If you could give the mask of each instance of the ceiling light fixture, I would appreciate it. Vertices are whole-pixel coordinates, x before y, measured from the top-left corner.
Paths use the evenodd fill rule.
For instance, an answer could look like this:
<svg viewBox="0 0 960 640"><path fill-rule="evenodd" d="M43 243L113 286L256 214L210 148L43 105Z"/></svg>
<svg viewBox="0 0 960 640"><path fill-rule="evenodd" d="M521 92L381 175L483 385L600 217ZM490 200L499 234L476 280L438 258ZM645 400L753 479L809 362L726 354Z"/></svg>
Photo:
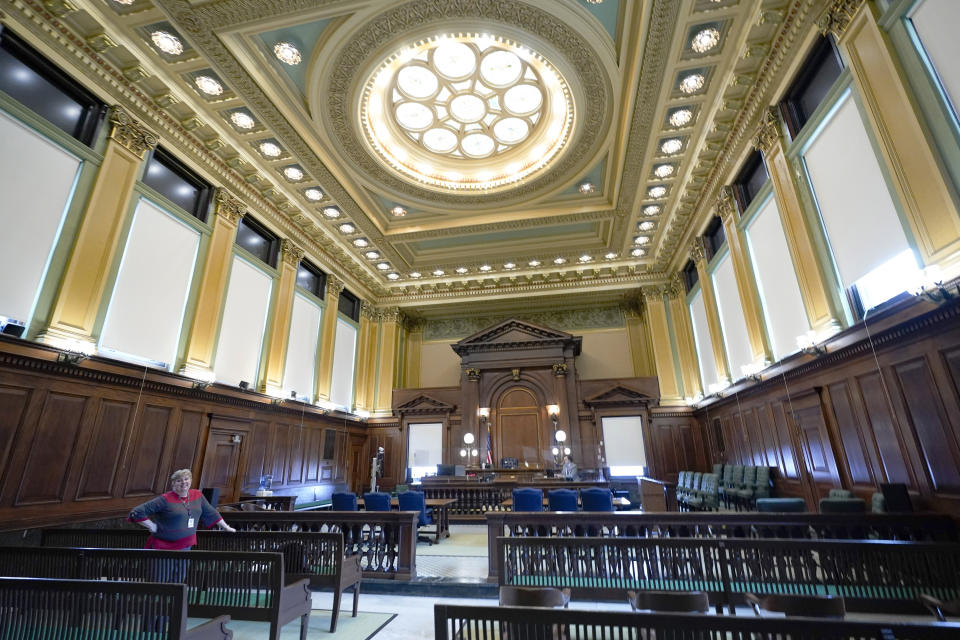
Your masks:
<svg viewBox="0 0 960 640"><path fill-rule="evenodd" d="M503 268L509 270L516 268L516 264L512 262L506 262L508 263L504 263Z"/></svg>
<svg viewBox="0 0 960 640"><path fill-rule="evenodd" d="M330 219L334 219L339 218L341 214L340 210L336 207L327 207L322 210L324 216Z"/></svg>
<svg viewBox="0 0 960 640"><path fill-rule="evenodd" d="M579 256L579 262L584 263L592 261L592 256L586 254Z"/></svg>
<svg viewBox="0 0 960 640"><path fill-rule="evenodd" d="M553 260L553 264L559 265L563 264L567 262L566 258L562 257L558 257Z"/></svg>
<svg viewBox="0 0 960 640"><path fill-rule="evenodd" d="M646 253L645 249L640 248L636 248L630 251L632 257L640 257L644 256Z"/></svg>
<svg viewBox="0 0 960 640"><path fill-rule="evenodd" d="M669 119L670 124L675 127L682 127L690 123L693 117L693 113L691 109L687 108L682 108L676 110L670 114Z"/></svg>
<svg viewBox="0 0 960 640"><path fill-rule="evenodd" d="M264 142L259 145L259 149L262 155L270 158L274 158L278 157L283 153L279 146L274 143L270 142Z"/></svg>
<svg viewBox="0 0 960 640"><path fill-rule="evenodd" d="M151 39L156 47L164 53L174 56L182 54L184 50L181 40L167 31L159 30L151 33Z"/></svg>
<svg viewBox="0 0 960 640"><path fill-rule="evenodd" d="M606 260L611 260L616 258L618 254L614 252L609 252L604 256Z"/></svg>
<svg viewBox="0 0 960 640"><path fill-rule="evenodd" d="M315 202L322 200L323 196L322 191L316 188L305 189L304 193L305 197L309 200Z"/></svg>
<svg viewBox="0 0 960 640"><path fill-rule="evenodd" d="M666 178L670 176L674 173L675 169L675 165L669 164L662 164L654 167L654 173L657 177L662 178Z"/></svg>
<svg viewBox="0 0 960 640"><path fill-rule="evenodd" d="M212 77L204 75L195 77L194 81L199 90L207 95L218 96L223 93L223 88L222 84Z"/></svg>
<svg viewBox="0 0 960 640"><path fill-rule="evenodd" d="M454 271L459 274L464 274L468 272L468 269L465 267L459 267Z"/></svg>
<svg viewBox="0 0 960 640"><path fill-rule="evenodd" d="M346 234L351 234L356 232L356 229L354 225L350 223L343 223L338 226L339 232Z"/></svg>
<svg viewBox="0 0 960 640"><path fill-rule="evenodd" d="M230 116L231 122L238 128L248 130L254 128L256 124L255 120L247 113L240 111L235 111Z"/></svg>
<svg viewBox="0 0 960 640"><path fill-rule="evenodd" d="M589 182L584 182L579 185L578 189L581 194L589 194L595 192L595 187L593 183Z"/></svg>
<svg viewBox="0 0 960 640"><path fill-rule="evenodd" d="M362 248L366 248L369 244L368 240L364 238L360 237L353 240L352 242L355 247Z"/></svg>
<svg viewBox="0 0 960 640"><path fill-rule="evenodd" d="M393 216L398 217L402 217L406 215L408 211L403 207L398 205L393 207L390 211Z"/></svg>
<svg viewBox="0 0 960 640"><path fill-rule="evenodd" d="M415 271L409 274L410 278L417 279L421 277L423 275L419 272Z"/></svg>
<svg viewBox="0 0 960 640"><path fill-rule="evenodd" d="M441 269L437 269L432 272L433 276L439 277L445 275L445 271Z"/></svg>
<svg viewBox="0 0 960 640"><path fill-rule="evenodd" d="M489 272L492 268L490 265L486 264L479 266L479 270L483 272Z"/></svg>
<svg viewBox="0 0 960 640"><path fill-rule="evenodd" d="M696 92L703 88L705 81L704 75L699 73L694 73L689 75L688 75L681 80L679 87L681 92L688 95Z"/></svg>
<svg viewBox="0 0 960 640"><path fill-rule="evenodd" d="M642 211L643 215L648 216L655 216L661 213L661 209L660 205L646 205Z"/></svg>
<svg viewBox="0 0 960 640"><path fill-rule="evenodd" d="M390 269L390 267L389 263L385 262L379 262L381 263L377 263L376 268L379 270L385 271Z"/></svg>
<svg viewBox="0 0 960 640"><path fill-rule="evenodd" d="M655 228L655 223L651 221L645 221L638 224L638 229L641 231L649 231Z"/></svg>
<svg viewBox="0 0 960 640"><path fill-rule="evenodd" d="M135 0L112 0L116 3L124 6L128 6L132 5Z"/></svg>
<svg viewBox="0 0 960 640"><path fill-rule="evenodd" d="M293 166L295 167L286 167L283 171L285 177L289 180L295 182L301 181L305 177L303 172L300 168Z"/></svg>
<svg viewBox="0 0 960 640"><path fill-rule="evenodd" d="M657 199L663 198L667 192L667 188L659 185L649 188L647 193L650 198Z"/></svg>
<svg viewBox="0 0 960 640"><path fill-rule="evenodd" d="M303 60L300 52L293 44L286 42L280 42L275 45L273 50L277 58L284 63L292 66L298 64Z"/></svg>
<svg viewBox="0 0 960 640"><path fill-rule="evenodd" d="M635 236L633 240L634 244L643 245L650 243L650 236L641 235L639 236Z"/></svg>
<svg viewBox="0 0 960 640"><path fill-rule="evenodd" d="M698 32L691 41L691 49L697 53L704 53L714 48L719 43L720 37L719 31L715 28L707 28Z"/></svg>
<svg viewBox="0 0 960 640"><path fill-rule="evenodd" d="M375 260L381 258L381 254L377 251L372 250L371 251L367 251L364 255L367 259L371 260Z"/></svg>
<svg viewBox="0 0 960 640"><path fill-rule="evenodd" d="M661 144L661 151L665 154L672 155L678 153L682 148L683 144L681 140L677 138L671 138L663 141Z"/></svg>
<svg viewBox="0 0 960 640"><path fill-rule="evenodd" d="M391 280L397 280L401 277L400 276L397 272L392 272L387 274L387 278Z"/></svg>
<svg viewBox="0 0 960 640"><path fill-rule="evenodd" d="M532 260L528 262L528 266L533 267L537 267L541 265L541 261L537 260Z"/></svg>

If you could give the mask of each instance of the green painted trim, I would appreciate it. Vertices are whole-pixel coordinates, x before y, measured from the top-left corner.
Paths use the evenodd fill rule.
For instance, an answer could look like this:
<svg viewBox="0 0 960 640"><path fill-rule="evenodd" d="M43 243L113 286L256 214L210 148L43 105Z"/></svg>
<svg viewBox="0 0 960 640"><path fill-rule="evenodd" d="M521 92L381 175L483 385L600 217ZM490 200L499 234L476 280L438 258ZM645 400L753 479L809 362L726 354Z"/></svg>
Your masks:
<svg viewBox="0 0 960 640"><path fill-rule="evenodd" d="M212 235L212 227L207 223L200 220L194 216L188 213L179 206L152 188L138 180L134 188L134 193L152 202L180 221L195 229L202 234ZM144 171L146 163L144 163Z"/></svg>
<svg viewBox="0 0 960 640"><path fill-rule="evenodd" d="M178 343L174 372L180 371L184 364L190 335L193 328L193 323L199 298L199 294L203 273L209 256L210 244L213 235L209 230L201 233L190 288L182 322L181 334Z"/></svg>
<svg viewBox="0 0 960 640"><path fill-rule="evenodd" d="M773 193L772 182L769 178L760 189L755 196L744 212L741 213L737 228L741 233L745 232L759 213L760 210L766 205Z"/></svg>

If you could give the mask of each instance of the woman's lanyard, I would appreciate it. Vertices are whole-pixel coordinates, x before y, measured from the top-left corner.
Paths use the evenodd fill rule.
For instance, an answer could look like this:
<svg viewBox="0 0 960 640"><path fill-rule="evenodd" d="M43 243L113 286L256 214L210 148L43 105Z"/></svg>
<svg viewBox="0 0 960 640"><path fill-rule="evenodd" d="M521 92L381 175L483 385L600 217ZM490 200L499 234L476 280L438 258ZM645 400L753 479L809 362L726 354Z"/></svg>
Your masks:
<svg viewBox="0 0 960 640"><path fill-rule="evenodd" d="M196 527L195 519L192 515L188 502L187 498L183 498L178 495L179 500L184 507L187 517L187 523L186 527L189 529L192 529Z"/></svg>

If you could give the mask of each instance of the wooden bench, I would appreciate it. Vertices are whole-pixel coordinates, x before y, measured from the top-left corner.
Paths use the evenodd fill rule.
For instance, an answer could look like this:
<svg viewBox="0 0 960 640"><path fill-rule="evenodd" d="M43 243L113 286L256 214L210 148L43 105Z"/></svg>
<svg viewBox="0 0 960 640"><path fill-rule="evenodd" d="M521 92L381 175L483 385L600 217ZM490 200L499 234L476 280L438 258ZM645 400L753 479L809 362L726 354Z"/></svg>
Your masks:
<svg viewBox="0 0 960 640"><path fill-rule="evenodd" d="M825 638L871 640L909 639L914 640L956 640L960 635L960 624L952 623L927 624L880 621L850 621L809 618L767 618L718 616L698 614L660 614L604 611L602 615L590 610L453 605L435 604L435 640L488 640L507 636L511 638L546 640L556 638L624 639L721 638L726 640L818 640Z"/></svg>
<svg viewBox="0 0 960 640"><path fill-rule="evenodd" d="M230 640L234 635L225 627L231 616L222 615L192 628L187 629L187 599L185 585L146 582L132 583L91 580L73 580L37 578L0 577L0 638L13 640L35 638L54 640L92 637L155 640Z"/></svg>
<svg viewBox="0 0 960 640"><path fill-rule="evenodd" d="M163 582L184 583L187 588L187 611L191 617L214 618L221 615L228 615L235 619L270 622L270 640L278 640L281 627L300 617L300 639L306 640L312 600L307 579L286 584L283 566L283 554L275 553L198 551L161 551L157 550L38 547L0 547L0 575L10 576L79 579L102 579L135 582Z"/></svg>
<svg viewBox="0 0 960 640"><path fill-rule="evenodd" d="M960 544L952 543L872 541L820 541L685 538L667 539L645 538L543 538L499 537L497 543L501 551L500 585L569 588L579 597L620 598L628 591L707 591L712 604L743 605L745 594L843 595L848 611L908 614L923 614L925 610L918 597L924 593L943 600L960 599Z"/></svg>

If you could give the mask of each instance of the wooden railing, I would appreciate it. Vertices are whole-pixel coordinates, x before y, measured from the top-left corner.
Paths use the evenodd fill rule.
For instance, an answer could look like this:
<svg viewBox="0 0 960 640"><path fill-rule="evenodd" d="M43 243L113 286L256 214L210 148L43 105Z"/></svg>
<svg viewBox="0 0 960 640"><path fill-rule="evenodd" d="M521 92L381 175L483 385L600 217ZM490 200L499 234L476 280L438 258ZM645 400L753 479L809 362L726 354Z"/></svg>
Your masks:
<svg viewBox="0 0 960 640"><path fill-rule="evenodd" d="M604 611L602 616L590 610L452 605L435 604L435 640L487 640L506 637L522 639L581 638L719 638L726 640L820 640L824 638L855 638L859 640L887 640L894 638L917 640L951 640L960 637L960 624L950 623L931 624L879 621L850 621L808 618L766 618L677 614L634 613L615 611Z"/></svg>
<svg viewBox="0 0 960 640"><path fill-rule="evenodd" d="M659 538L714 537L864 540L937 541L950 542L958 540L957 522L951 517L941 514L849 514L675 513L571 513L567 512L519 513L487 513L488 545L488 581L496 581L498 563L496 540L498 536L536 536L540 537L579 536Z"/></svg>
<svg viewBox="0 0 960 640"><path fill-rule="evenodd" d="M566 538L501 537L497 539L500 585L569 588L579 597L625 597L626 591L699 590L707 592L714 604L743 605L745 594L842 595L849 611L907 614L923 614L924 607L918 598L924 593L946 601L960 598L960 544L929 542L723 539L713 538Z"/></svg>
<svg viewBox="0 0 960 640"><path fill-rule="evenodd" d="M426 498L456 499L458 501L450 508L450 518L457 520L483 520L486 513L510 513L511 508L501 504L512 497L512 489L520 487L532 487L542 489L545 496L550 489L560 488L579 489L583 488L607 486L609 483L587 482L570 482L559 480L542 480L530 483L516 481L485 483L464 481L439 484L423 484L420 488L424 493Z"/></svg>

